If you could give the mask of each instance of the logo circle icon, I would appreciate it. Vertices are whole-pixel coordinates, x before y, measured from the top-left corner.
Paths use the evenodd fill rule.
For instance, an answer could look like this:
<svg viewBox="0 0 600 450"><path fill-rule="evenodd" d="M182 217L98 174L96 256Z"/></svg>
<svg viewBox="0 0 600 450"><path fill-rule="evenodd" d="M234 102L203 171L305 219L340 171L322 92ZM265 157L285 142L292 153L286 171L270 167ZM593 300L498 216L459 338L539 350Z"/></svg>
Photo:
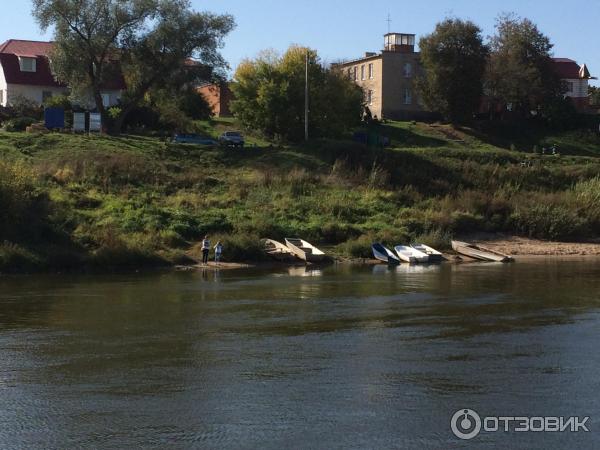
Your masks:
<svg viewBox="0 0 600 450"><path fill-rule="evenodd" d="M460 439L465 440L469 440L478 436L481 430L481 419L478 413L470 409L461 409L454 414L451 420L451 428L454 435Z"/></svg>

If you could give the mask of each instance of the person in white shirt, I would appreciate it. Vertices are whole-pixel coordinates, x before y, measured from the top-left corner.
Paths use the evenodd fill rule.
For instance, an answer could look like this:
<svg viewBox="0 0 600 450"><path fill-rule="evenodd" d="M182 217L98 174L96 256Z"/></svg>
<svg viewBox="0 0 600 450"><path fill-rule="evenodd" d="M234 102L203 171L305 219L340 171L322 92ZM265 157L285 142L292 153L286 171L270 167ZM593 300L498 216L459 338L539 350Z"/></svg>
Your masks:
<svg viewBox="0 0 600 450"><path fill-rule="evenodd" d="M202 260L203 264L208 264L208 260L210 249L210 241L208 236L207 234L202 242Z"/></svg>

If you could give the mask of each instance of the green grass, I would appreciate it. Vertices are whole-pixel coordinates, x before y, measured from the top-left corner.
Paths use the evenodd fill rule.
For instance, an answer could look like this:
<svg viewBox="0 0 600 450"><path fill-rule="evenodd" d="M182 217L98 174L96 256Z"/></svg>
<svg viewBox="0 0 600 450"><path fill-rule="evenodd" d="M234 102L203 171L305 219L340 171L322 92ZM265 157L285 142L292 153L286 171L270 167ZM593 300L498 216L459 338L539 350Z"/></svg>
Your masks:
<svg viewBox="0 0 600 450"><path fill-rule="evenodd" d="M224 259L241 261L259 258L258 239L300 236L317 244L332 245L339 256L369 256L371 241L378 240L391 244L419 240L444 249L452 236L478 231L500 231L553 239L576 239L600 236L600 210L597 202L600 168L600 140L592 135L572 133L544 136L571 150L559 157L512 150L482 138L471 130L406 122L381 125L381 133L392 137L391 149L371 149L349 141L320 140L297 146L273 146L252 136L244 150L171 144L157 138L134 136L84 136L57 134L0 133L0 208L6 212L0 219L0 270L24 271L70 267L127 267L184 263L197 256L197 242L206 234L225 243ZM213 137L236 126L232 120L222 119L202 124Z"/></svg>

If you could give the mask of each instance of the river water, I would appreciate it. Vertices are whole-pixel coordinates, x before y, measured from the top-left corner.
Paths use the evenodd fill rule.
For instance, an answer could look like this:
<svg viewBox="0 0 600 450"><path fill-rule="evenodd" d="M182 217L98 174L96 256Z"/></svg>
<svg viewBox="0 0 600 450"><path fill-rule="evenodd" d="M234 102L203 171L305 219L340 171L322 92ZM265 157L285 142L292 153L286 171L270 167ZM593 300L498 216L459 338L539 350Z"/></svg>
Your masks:
<svg viewBox="0 0 600 450"><path fill-rule="evenodd" d="M400 268L336 266L312 271L305 268L182 273L168 272L121 275L65 275L0 277L0 449L64 448L265 448L282 449L387 448L521 448L525 449L600 448L600 259L529 259L512 264L474 264ZM472 409L482 416L589 416L588 432L493 432L484 430L471 441L457 439L450 429L451 416L462 407Z"/></svg>

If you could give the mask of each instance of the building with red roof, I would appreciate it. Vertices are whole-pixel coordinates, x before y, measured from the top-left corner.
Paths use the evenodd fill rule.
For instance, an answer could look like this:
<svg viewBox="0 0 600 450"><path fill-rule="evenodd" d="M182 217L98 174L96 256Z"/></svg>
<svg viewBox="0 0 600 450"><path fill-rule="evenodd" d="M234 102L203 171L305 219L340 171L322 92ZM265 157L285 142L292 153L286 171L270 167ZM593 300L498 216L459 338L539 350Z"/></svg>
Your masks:
<svg viewBox="0 0 600 450"><path fill-rule="evenodd" d="M12 39L0 44L0 106L8 106L21 97L40 105L50 96L68 94L69 87L57 81L53 75L50 67L49 56L53 48L53 42L17 40ZM104 85L101 93L105 106L111 106L117 104L125 87L124 79L120 74L116 79L111 80ZM93 102L90 98L86 106L93 107Z"/></svg>
<svg viewBox="0 0 600 450"><path fill-rule="evenodd" d="M585 64L581 65L577 64L574 60L567 58L553 58L553 65L554 69L565 85L565 96L571 99L574 105L579 112L588 112L589 108L589 79L596 79L591 76L590 72Z"/></svg>

